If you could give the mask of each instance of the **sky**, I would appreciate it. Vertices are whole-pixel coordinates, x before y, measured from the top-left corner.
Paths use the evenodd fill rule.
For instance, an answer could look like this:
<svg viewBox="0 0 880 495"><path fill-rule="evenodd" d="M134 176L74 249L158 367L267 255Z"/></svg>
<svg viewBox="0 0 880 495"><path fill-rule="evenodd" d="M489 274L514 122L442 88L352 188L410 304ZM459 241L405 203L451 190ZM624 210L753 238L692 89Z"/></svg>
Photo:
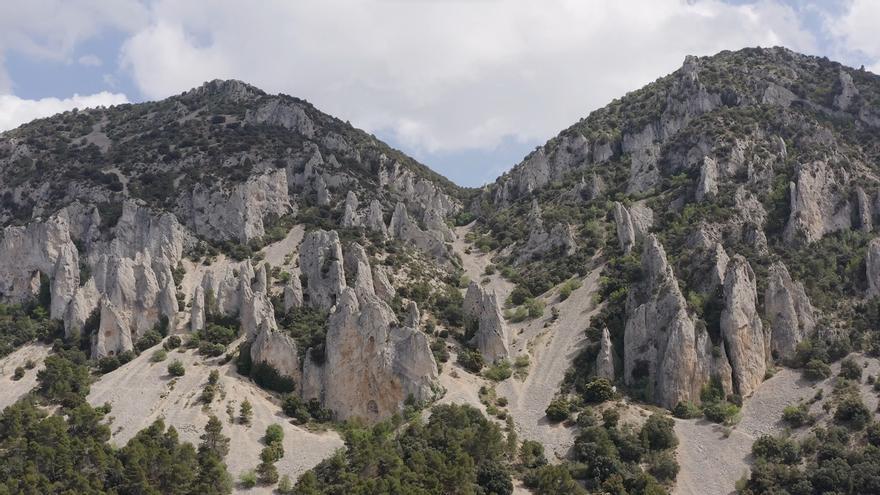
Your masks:
<svg viewBox="0 0 880 495"><path fill-rule="evenodd" d="M238 78L272 93L280 92L306 99L320 109L372 133L463 186L486 184L521 160L524 155L593 110L680 67L687 54L704 55L751 46L782 46L880 73L880 0L295 0L0 0L0 131L65 110L165 98L217 78Z"/></svg>

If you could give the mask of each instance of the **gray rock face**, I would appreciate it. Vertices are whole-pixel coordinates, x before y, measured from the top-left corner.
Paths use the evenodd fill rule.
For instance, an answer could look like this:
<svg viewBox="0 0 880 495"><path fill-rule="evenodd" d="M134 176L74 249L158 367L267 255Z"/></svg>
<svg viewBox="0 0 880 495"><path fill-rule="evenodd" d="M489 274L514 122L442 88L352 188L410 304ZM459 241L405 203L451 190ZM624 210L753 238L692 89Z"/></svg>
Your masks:
<svg viewBox="0 0 880 495"><path fill-rule="evenodd" d="M250 350L252 363L263 363L272 367L281 375L293 379L298 388L302 380L302 369L295 341L289 336L280 331L267 329L258 333L252 343Z"/></svg>
<svg viewBox="0 0 880 495"><path fill-rule="evenodd" d="M316 230L306 234L300 246L300 268L308 283L303 292L309 297L307 303L311 306L329 310L336 304L337 299L346 285L343 267L342 251L338 235L335 231Z"/></svg>
<svg viewBox="0 0 880 495"><path fill-rule="evenodd" d="M308 138L314 137L315 131L315 125L301 106L295 103L284 101L280 99L273 99L254 110L248 110L245 116L245 122L252 124L262 124L279 125L295 131L301 135Z"/></svg>
<svg viewBox="0 0 880 495"><path fill-rule="evenodd" d="M290 279L284 288L283 296L284 298L284 310L289 311L293 308L303 306L303 292L301 282L298 273L292 273Z"/></svg>
<svg viewBox="0 0 880 495"><path fill-rule="evenodd" d="M487 291L475 281L471 281L465 296L463 311L467 318L476 319L478 327L473 342L487 361L494 362L499 359L508 358L510 354L507 331L496 294L492 291Z"/></svg>
<svg viewBox="0 0 880 495"><path fill-rule="evenodd" d="M246 277L241 277L241 296L242 300L240 317L242 330L246 335L248 340L252 340L262 333L277 331L277 324L274 317L274 308L267 294L265 264L260 266L256 274L256 279L252 288L250 279Z"/></svg>
<svg viewBox="0 0 880 495"><path fill-rule="evenodd" d="M421 324L421 314L418 307L417 303L414 301L410 301L407 307L407 313L406 320L404 325L410 328L419 329Z"/></svg>
<svg viewBox="0 0 880 495"><path fill-rule="evenodd" d="M790 183L790 216L784 232L785 241L791 243L802 241L810 243L820 239L826 234L851 228L852 205L849 192L849 175L845 169L835 169L822 160L797 166L796 182Z"/></svg>
<svg viewBox="0 0 880 495"><path fill-rule="evenodd" d="M377 296L384 301L387 302L391 301L396 295L396 291L388 278L387 271L384 266L378 265L372 267L373 273L373 286Z"/></svg>
<svg viewBox="0 0 880 495"><path fill-rule="evenodd" d="M641 240L647 235L649 230L653 223L653 211L649 208L638 203L634 204L628 209L621 203L615 202L613 206L613 210L617 231L618 240L621 248L625 253L629 253L637 241Z"/></svg>
<svg viewBox="0 0 880 495"><path fill-rule="evenodd" d="M548 232L545 228L541 211L537 202L533 201L529 219L531 227L530 234L525 246L521 249L516 263L522 263L535 258L540 257L555 250L559 250L563 256L571 256L578 248L570 226L560 223L555 224Z"/></svg>
<svg viewBox="0 0 880 495"><path fill-rule="evenodd" d="M402 203L398 203L394 211L388 230L390 236L399 239L412 245L438 258L445 258L448 254L446 245L442 236L436 232L431 230L423 230L412 220L407 211L406 206Z"/></svg>
<svg viewBox="0 0 880 495"><path fill-rule="evenodd" d="M438 374L428 341L424 334L411 328L399 326L391 309L374 295L363 293L358 294L354 289L345 288L329 321L326 345L326 360L323 366L307 365L304 370L303 393L306 398L317 397L342 420L357 416L371 422L381 420L401 410L404 402L410 396L419 401L429 401L435 396L432 387Z"/></svg>
<svg viewBox="0 0 880 495"><path fill-rule="evenodd" d="M190 322L190 328L193 333L197 332L205 327L206 310L205 305L205 294L202 286L198 286L193 294Z"/></svg>
<svg viewBox="0 0 880 495"><path fill-rule="evenodd" d="M360 226L361 224L360 218L358 218L357 211L359 203L356 194L352 191L348 191L344 205L344 212L342 220L342 227L347 228L352 228Z"/></svg>
<svg viewBox="0 0 880 495"><path fill-rule="evenodd" d="M769 355L769 335L764 331L760 316L757 310L757 297L755 276L747 260L741 256L735 255L728 266L724 287L724 308L721 314L720 327L733 373L734 386L737 392L744 397L750 395L763 380L766 372Z"/></svg>
<svg viewBox="0 0 880 495"><path fill-rule="evenodd" d="M764 298L764 315L770 326L770 338L771 350L774 356L781 359L787 359L793 357L797 346L804 338L814 334L816 323L813 308L807 296L801 283L793 281L785 265L781 262L776 262L769 268L767 287Z"/></svg>
<svg viewBox="0 0 880 495"><path fill-rule="evenodd" d="M627 319L624 337L624 380L627 385L644 385L654 401L667 408L672 408L680 401L699 401L700 388L709 381L709 364L699 362L698 351L702 351L698 345L694 323L687 313L685 302L663 248L655 236L650 235L646 238L642 258L642 268L645 278L644 282L631 289L627 302Z"/></svg>
<svg viewBox="0 0 880 495"><path fill-rule="evenodd" d="M700 170L700 177L696 191L696 201L710 200L718 193L718 169L717 162L709 156L704 158L703 164Z"/></svg>
<svg viewBox="0 0 880 495"><path fill-rule="evenodd" d="M867 195L862 187L856 187L856 206L858 217L858 222L856 226L863 232L870 232L873 228L873 217L874 211Z"/></svg>
<svg viewBox="0 0 880 495"><path fill-rule="evenodd" d="M214 240L225 240L234 239L244 243L265 234L264 218L268 215L281 216L295 211L290 202L287 175L284 169L276 169L267 173L250 177L246 182L238 184L228 191L213 189L199 184L179 207L180 217L187 219L187 225L195 234Z"/></svg>
<svg viewBox="0 0 880 495"><path fill-rule="evenodd" d="M371 200L365 221L365 226L374 231L379 232L384 235L387 235L387 228L384 222L382 207L380 203L376 200Z"/></svg>
<svg viewBox="0 0 880 495"><path fill-rule="evenodd" d="M860 94L854 83L852 77L848 72L841 70L839 74L839 78L841 87L841 92L834 97L834 105L837 109L845 111L849 108L854 98L855 98Z"/></svg>
<svg viewBox="0 0 880 495"><path fill-rule="evenodd" d="M866 255L866 276L868 283L868 297L875 297L880 296L880 238L874 238L869 243Z"/></svg>
<svg viewBox="0 0 880 495"><path fill-rule="evenodd" d="M615 359L614 352L609 332L607 328L603 328L600 344L600 350L596 359L596 376L599 378L605 378L612 382L614 381L615 377L614 363Z"/></svg>

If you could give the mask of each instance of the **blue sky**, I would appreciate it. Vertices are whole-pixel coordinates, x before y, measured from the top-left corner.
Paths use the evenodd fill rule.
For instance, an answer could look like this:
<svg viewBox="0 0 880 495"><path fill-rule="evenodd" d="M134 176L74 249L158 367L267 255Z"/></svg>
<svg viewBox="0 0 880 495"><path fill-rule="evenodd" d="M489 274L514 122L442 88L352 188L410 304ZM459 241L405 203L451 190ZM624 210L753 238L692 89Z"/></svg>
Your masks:
<svg viewBox="0 0 880 495"><path fill-rule="evenodd" d="M265 0L257 2L226 0L34 0L26 2L0 0L0 131L29 120L74 107L142 101L170 96L213 78L239 78L271 92L282 92L305 98L323 110L370 131L460 184L474 186L490 181L556 133L605 103L676 69L687 54L708 55L724 49L780 45L880 72L880 38L875 33L880 21L880 0L779 0L638 0L611 2L595 0L373 0Z"/></svg>

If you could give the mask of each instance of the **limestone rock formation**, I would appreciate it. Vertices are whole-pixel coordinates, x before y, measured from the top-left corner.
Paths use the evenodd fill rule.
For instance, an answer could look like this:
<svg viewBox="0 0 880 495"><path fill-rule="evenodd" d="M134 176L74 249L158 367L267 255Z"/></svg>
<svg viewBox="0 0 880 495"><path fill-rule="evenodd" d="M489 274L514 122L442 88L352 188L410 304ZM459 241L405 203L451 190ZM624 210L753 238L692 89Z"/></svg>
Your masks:
<svg viewBox="0 0 880 495"><path fill-rule="evenodd" d="M300 362L296 343L291 337L278 330L266 329L259 332L253 340L250 349L251 359L254 364L262 363L270 366L282 376L291 378L298 387L302 379L302 367Z"/></svg>
<svg viewBox="0 0 880 495"><path fill-rule="evenodd" d="M306 234L301 244L299 255L301 272L305 277L305 285L304 292L307 296L307 303L311 306L329 310L335 305L338 297L346 286L346 282L344 273L342 251L337 232L333 231L316 230Z"/></svg>
<svg viewBox="0 0 880 495"><path fill-rule="evenodd" d="M628 209L621 203L615 202L613 206L613 210L617 232L618 241L622 250L626 253L631 252L632 248L637 242L646 236L653 223L653 211L649 208L639 203L634 204Z"/></svg>
<svg viewBox="0 0 880 495"><path fill-rule="evenodd" d="M406 206L402 203L397 203L388 230L390 236L406 242L438 258L445 258L447 255L447 249L443 237L435 231L429 230L423 230L409 215Z"/></svg>
<svg viewBox="0 0 880 495"><path fill-rule="evenodd" d="M615 359L613 347L611 341L610 334L607 328L603 328L600 344L600 349L596 359L596 377L603 378L613 382L615 378L615 370L614 365Z"/></svg>
<svg viewBox="0 0 880 495"><path fill-rule="evenodd" d="M293 308L303 306L303 291L300 278L297 273L292 273L290 278L283 290L284 311L289 311Z"/></svg>
<svg viewBox="0 0 880 495"><path fill-rule="evenodd" d="M475 281L471 281L467 290L463 305L463 310L465 317L476 321L477 329L472 342L487 361L492 362L510 356L507 331L497 296L493 291L485 289Z"/></svg>
<svg viewBox="0 0 880 495"><path fill-rule="evenodd" d="M190 329L193 333L197 332L205 327L206 314L204 289L202 286L198 286L195 291L192 301L190 324Z"/></svg>
<svg viewBox="0 0 880 495"><path fill-rule="evenodd" d="M866 276L868 283L868 297L875 297L880 296L880 237L871 240L868 246L866 256Z"/></svg>
<svg viewBox="0 0 880 495"><path fill-rule="evenodd" d="M786 242L793 243L801 239L809 244L829 233L851 228L852 206L849 191L849 174L845 169L835 168L823 161L814 161L797 167L796 181L790 184L790 215L784 234Z"/></svg>
<svg viewBox="0 0 880 495"><path fill-rule="evenodd" d="M769 268L767 287L764 297L764 315L770 326L770 338L771 350L774 356L781 359L787 359L793 357L798 344L815 331L816 321L813 308L807 296L801 283L793 281L785 265L781 262L776 262Z"/></svg>
<svg viewBox="0 0 880 495"><path fill-rule="evenodd" d="M516 262L520 263L557 251L564 256L571 256L577 249L577 243L571 230L571 226L560 223L555 224L549 231L545 228L542 213L537 202L533 201L529 216L530 234L526 244L521 249Z"/></svg>
<svg viewBox="0 0 880 495"><path fill-rule="evenodd" d="M358 218L357 211L359 203L357 196L354 191L348 191L344 205L344 211L342 221L342 227L347 228L352 228L360 226L360 219Z"/></svg>
<svg viewBox="0 0 880 495"><path fill-rule="evenodd" d="M757 307L756 278L748 261L741 256L737 255L731 259L725 279L724 288L724 308L721 314L720 327L733 373L734 386L737 392L744 397L750 395L763 380L766 372L769 355L769 335L765 333Z"/></svg>
<svg viewBox="0 0 880 495"><path fill-rule="evenodd" d="M397 293L388 277L388 273L385 267L381 265L375 265L373 268L373 288L376 292L376 296L383 301L388 302L392 300Z"/></svg>
<svg viewBox="0 0 880 495"><path fill-rule="evenodd" d="M328 323L325 363L321 366L310 363L304 368L303 393L305 398L319 398L324 406L334 411L340 420L357 417L370 421L378 421L400 411L405 400L410 397L417 401L428 401L434 397L433 384L437 377L437 369L426 335L414 329L399 325L391 309L374 295L345 288L340 295L338 304Z"/></svg>
<svg viewBox="0 0 880 495"><path fill-rule="evenodd" d="M687 312L685 302L663 248L654 235L650 235L646 238L641 260L645 281L631 291L627 301L627 318L624 336L624 381L629 385L645 386L652 399L664 407L672 408L680 401L699 401L700 387L709 380L708 365L698 361L698 342L694 324Z"/></svg>
<svg viewBox="0 0 880 495"><path fill-rule="evenodd" d="M277 330L277 324L274 317L274 308L267 294L265 264L256 271L256 280L252 285L250 279L242 276L241 283L241 327L248 340L252 340L260 333Z"/></svg>
<svg viewBox="0 0 880 495"><path fill-rule="evenodd" d="M717 163L713 158L706 156L704 159L703 164L700 170L700 176L696 191L696 197L697 201L701 201L712 198L718 193L718 167Z"/></svg>

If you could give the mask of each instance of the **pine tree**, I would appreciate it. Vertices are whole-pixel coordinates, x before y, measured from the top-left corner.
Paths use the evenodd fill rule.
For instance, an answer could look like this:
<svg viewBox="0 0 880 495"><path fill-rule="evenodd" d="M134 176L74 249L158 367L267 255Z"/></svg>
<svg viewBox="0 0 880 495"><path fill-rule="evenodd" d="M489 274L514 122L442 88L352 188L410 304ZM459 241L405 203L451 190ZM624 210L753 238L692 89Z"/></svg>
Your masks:
<svg viewBox="0 0 880 495"><path fill-rule="evenodd" d="M253 415L253 409L251 404L248 400L244 400L240 407L240 421L242 424L249 425L251 422Z"/></svg>
<svg viewBox="0 0 880 495"><path fill-rule="evenodd" d="M192 493L202 495L224 495L232 492L232 477L229 473L223 460L229 451L229 438L222 435L222 424L219 419L212 415L205 428L205 433L200 437L202 441L199 447L198 460L200 469L198 478Z"/></svg>
<svg viewBox="0 0 880 495"><path fill-rule="evenodd" d="M205 428L205 433L200 436L202 442L199 448L200 455L204 451L211 451L221 459L225 458L229 451L229 438L224 436L222 432L223 428L222 423L216 416L211 415Z"/></svg>

